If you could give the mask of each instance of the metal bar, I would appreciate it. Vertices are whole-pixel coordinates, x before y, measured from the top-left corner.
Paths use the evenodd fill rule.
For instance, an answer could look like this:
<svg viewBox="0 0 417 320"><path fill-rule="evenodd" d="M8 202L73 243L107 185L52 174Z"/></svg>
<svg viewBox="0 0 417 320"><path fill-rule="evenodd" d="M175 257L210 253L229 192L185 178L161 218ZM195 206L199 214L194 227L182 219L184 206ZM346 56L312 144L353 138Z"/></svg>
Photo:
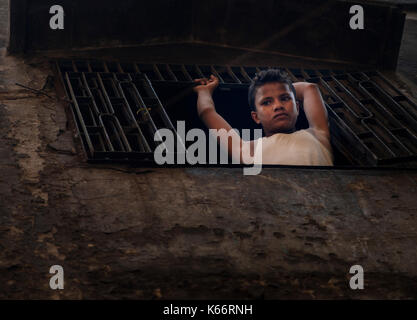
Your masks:
<svg viewBox="0 0 417 320"><path fill-rule="evenodd" d="M360 87L364 89L375 101L378 101L378 105L389 113L391 113L394 117L400 121L405 122L409 129L417 133L417 121L397 103L378 86L371 81L360 81ZM382 99L384 101L379 101ZM386 104L383 103L386 102Z"/></svg>
<svg viewBox="0 0 417 320"><path fill-rule="evenodd" d="M91 99L94 107L94 111L95 111L97 117L100 113L100 112L95 101L94 97L88 84L88 82L86 78L84 71L81 75L84 83L84 85L88 93L88 95Z"/></svg>
<svg viewBox="0 0 417 320"><path fill-rule="evenodd" d="M371 119L362 119L363 124L371 131L373 132L379 141L385 148L389 150L391 154L395 157L407 156L412 154L393 134L376 119ZM408 154L401 154L401 148L403 152ZM388 139L395 140L391 142Z"/></svg>
<svg viewBox="0 0 417 320"><path fill-rule="evenodd" d="M107 91L104 84L99 72L96 73L98 81L98 82L100 86L100 89L103 95L104 95L104 100L105 98L106 105L110 114L114 114L114 111L112 107L112 104L109 97L107 93Z"/></svg>
<svg viewBox="0 0 417 320"><path fill-rule="evenodd" d="M167 70L168 74L170 74L172 80L176 82L178 82L178 80L176 76L173 72L169 65L167 64L165 64L165 66Z"/></svg>
<svg viewBox="0 0 417 320"><path fill-rule="evenodd" d="M114 144L111 142L113 137L116 141L119 145L121 150L116 151L131 152L132 150L120 124L119 120L112 114L102 114L99 116L99 120L103 129L106 138L111 151L115 151ZM112 132L111 136L107 135L110 128ZM111 124L109 129L107 124L106 126L107 121ZM105 120L106 118L109 120Z"/></svg>
<svg viewBox="0 0 417 320"><path fill-rule="evenodd" d="M157 102L157 106L156 104L159 113L163 121L167 128L171 129L173 132L177 136L177 140L180 144L182 150L186 150L184 142L181 139L178 135L170 119L162 105L155 91L154 90L152 85L150 81L144 73L143 77L145 85L147 86L150 92L152 92L152 96L151 97L155 99Z"/></svg>
<svg viewBox="0 0 417 320"><path fill-rule="evenodd" d="M235 75L237 71L238 72L241 74L242 78L239 78L240 82L243 83L250 83L252 80L246 72L242 66L231 66L233 67L229 67L232 69L232 73L234 69L235 70L234 73Z"/></svg>
<svg viewBox="0 0 417 320"><path fill-rule="evenodd" d="M351 99L353 103L357 105L359 108L359 110L355 110L352 108L352 104L348 104L348 102L339 95L337 96L346 103L345 104L345 105L356 117L361 118L369 118L373 116L373 115L353 94L341 83L338 80L335 76L331 76L331 78L342 91L341 92L344 96Z"/></svg>
<svg viewBox="0 0 417 320"><path fill-rule="evenodd" d="M133 83L130 75L127 76L129 81L125 84L129 85L133 93L132 97L135 101L139 108L143 108L145 112L141 112L138 108L139 113L139 117L146 121L152 129L154 134L157 129L155 125L143 100L136 87ZM140 136L141 142L142 147L145 152L151 152L151 149L138 123L136 122L135 117L132 111L132 107L129 103L124 92L121 81L118 84L120 92L125 102L128 107L129 113L134 123L138 130Z"/></svg>
<svg viewBox="0 0 417 320"><path fill-rule="evenodd" d="M343 121L335 111L326 103L325 104L326 108L328 111L331 128L332 136L331 134L332 141L339 142L339 145L343 147L338 149L342 152L346 151L345 152L345 156L349 158L349 153L358 153L357 157L355 158L359 163L377 165L378 158L359 137L355 131ZM346 144L341 140L345 140L349 145L349 147L356 146L351 150L346 150ZM332 130L332 126L336 125L340 130L336 131Z"/></svg>
<svg viewBox="0 0 417 320"><path fill-rule="evenodd" d="M188 72L184 65L181 65L181 68L185 76L189 81L193 81L192 77L191 76Z"/></svg>
<svg viewBox="0 0 417 320"><path fill-rule="evenodd" d="M88 146L89 150L91 156L94 156L94 148L91 141L89 136L88 131L83 120L81 112L71 84L71 82L69 78L68 73L66 73L66 78L71 98L73 102L73 105L76 111L82 130L83 133Z"/></svg>

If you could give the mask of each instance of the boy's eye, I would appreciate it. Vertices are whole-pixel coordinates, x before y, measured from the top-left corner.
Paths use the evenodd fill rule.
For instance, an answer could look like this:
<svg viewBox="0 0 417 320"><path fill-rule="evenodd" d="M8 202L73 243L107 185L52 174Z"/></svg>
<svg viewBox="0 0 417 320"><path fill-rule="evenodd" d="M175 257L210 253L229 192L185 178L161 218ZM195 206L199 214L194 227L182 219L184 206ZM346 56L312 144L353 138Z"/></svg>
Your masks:
<svg viewBox="0 0 417 320"><path fill-rule="evenodd" d="M262 102L261 105L269 105L271 102L271 100L266 100Z"/></svg>
<svg viewBox="0 0 417 320"><path fill-rule="evenodd" d="M283 96L281 100L286 101L290 100L292 98L289 96L284 96L284 98Z"/></svg>

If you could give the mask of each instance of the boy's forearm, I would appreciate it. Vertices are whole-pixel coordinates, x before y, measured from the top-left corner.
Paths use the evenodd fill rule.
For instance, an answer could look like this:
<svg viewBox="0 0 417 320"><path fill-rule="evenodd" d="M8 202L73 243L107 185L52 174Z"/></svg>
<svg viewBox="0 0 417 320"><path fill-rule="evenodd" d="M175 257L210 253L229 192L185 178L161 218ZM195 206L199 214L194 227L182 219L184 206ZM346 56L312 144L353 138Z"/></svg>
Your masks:
<svg viewBox="0 0 417 320"><path fill-rule="evenodd" d="M202 91L198 93L197 106L197 111L200 118L202 118L203 114L207 111L210 110L214 110L215 112L215 105L210 92L208 91Z"/></svg>
<svg viewBox="0 0 417 320"><path fill-rule="evenodd" d="M230 125L221 115L216 112L214 102L210 93L203 91L198 94L197 106L198 114L200 118L208 129L217 129L217 141L220 143L221 147L228 151L228 154L232 157L241 161L242 155L241 151L242 145L242 140L239 135L234 131ZM232 137L232 141L228 140Z"/></svg>
<svg viewBox="0 0 417 320"><path fill-rule="evenodd" d="M218 129L216 130L224 129L228 131L232 129L229 123L222 117L217 113L215 109L215 105L210 92L203 91L198 93L197 108L198 114L200 118L209 129Z"/></svg>

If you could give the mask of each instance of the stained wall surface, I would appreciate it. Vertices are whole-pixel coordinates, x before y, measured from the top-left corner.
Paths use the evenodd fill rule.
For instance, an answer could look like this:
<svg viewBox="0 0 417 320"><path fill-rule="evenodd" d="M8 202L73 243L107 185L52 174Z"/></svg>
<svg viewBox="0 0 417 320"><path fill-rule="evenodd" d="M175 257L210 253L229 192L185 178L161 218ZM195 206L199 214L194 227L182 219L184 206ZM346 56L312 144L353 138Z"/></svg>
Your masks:
<svg viewBox="0 0 417 320"><path fill-rule="evenodd" d="M10 56L2 46L0 54L0 298L13 299L119 299L274 298L312 299L321 298L417 298L417 254L415 248L417 232L417 172L410 170L324 170L285 168L264 169L258 176L244 176L240 168L141 168L110 164L94 165L85 163L65 103L55 99L60 97L54 87L47 87L47 92L53 99L23 89L14 84L19 83L35 88L42 88L51 72L48 56ZM144 60L164 61L168 52L172 61L208 59L212 51L225 62L238 56L244 61L284 61L282 57L209 47L187 47L157 46L144 49L107 52L85 52L80 55L106 58L110 56L140 57ZM49 267L58 264L65 269L65 289L57 292L49 288ZM366 290L349 290L349 268L355 264L363 265ZM415 92L393 72L391 76L411 98ZM76 53L61 52L62 57Z"/></svg>

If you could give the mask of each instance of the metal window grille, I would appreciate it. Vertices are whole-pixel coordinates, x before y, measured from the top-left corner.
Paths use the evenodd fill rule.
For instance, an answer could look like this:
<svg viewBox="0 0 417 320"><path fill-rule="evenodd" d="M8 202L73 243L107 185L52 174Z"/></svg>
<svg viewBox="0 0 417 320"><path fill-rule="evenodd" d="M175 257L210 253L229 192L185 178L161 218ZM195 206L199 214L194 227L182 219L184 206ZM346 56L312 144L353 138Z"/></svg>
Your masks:
<svg viewBox="0 0 417 320"><path fill-rule="evenodd" d="M161 128L175 129L153 86L162 82L192 84L193 78L208 77L212 73L219 78L221 87L247 87L256 72L271 67L165 64L144 64L128 62L114 62L79 60L60 60L54 62L71 103L72 114L86 154L89 161L113 160L138 161L152 161L155 145L153 137L156 131ZM305 81L318 83L328 111L333 145L351 164L371 166L400 163L417 159L417 106L378 71L354 71L319 69L280 68L287 71L293 81Z"/></svg>

